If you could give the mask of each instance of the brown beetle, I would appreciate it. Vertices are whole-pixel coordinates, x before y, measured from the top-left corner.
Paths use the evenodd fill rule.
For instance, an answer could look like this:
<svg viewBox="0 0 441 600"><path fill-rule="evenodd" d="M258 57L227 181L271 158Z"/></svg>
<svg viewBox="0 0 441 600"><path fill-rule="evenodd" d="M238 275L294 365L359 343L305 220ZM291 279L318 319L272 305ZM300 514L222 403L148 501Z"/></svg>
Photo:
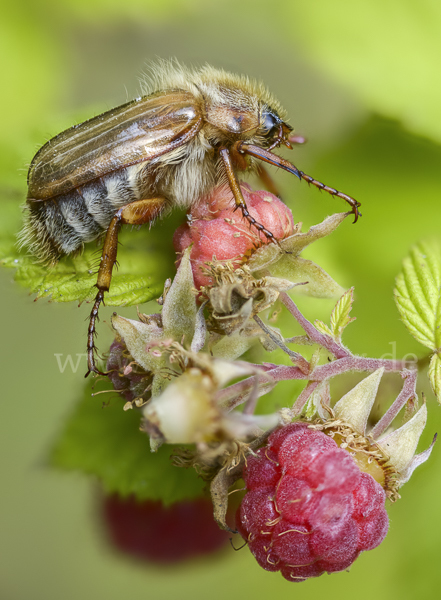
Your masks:
<svg viewBox="0 0 441 600"><path fill-rule="evenodd" d="M359 203L352 198L317 181L270 151L282 144L292 149L291 142L302 141L289 134L292 130L280 105L261 84L207 66L197 71L190 71L175 63L162 62L154 70L154 81L148 94L64 131L46 143L34 157L29 170L26 220L20 242L42 261L54 264L61 255L78 252L87 243L106 233L96 284L98 290L91 314L88 331L88 372L101 373L95 365L94 352L95 327L99 306L110 286L113 266L116 260L119 228L123 224L139 225L150 222L173 206L190 207L217 185L228 182L238 206L249 223L274 242L273 235L249 215L236 175L237 171L256 170L266 185L276 192L268 175L255 159L277 166L348 202L357 221Z"/></svg>

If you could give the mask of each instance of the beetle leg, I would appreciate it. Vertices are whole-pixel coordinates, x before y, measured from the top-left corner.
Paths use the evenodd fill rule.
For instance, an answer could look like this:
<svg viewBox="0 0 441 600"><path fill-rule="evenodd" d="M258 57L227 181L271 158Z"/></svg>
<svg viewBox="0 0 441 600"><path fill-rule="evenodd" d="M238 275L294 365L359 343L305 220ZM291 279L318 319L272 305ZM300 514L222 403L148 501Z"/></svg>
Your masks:
<svg viewBox="0 0 441 600"><path fill-rule="evenodd" d="M241 209L243 217L260 232L264 234L268 239L277 244L278 243L273 234L262 225L259 223L250 215L244 198L238 181L236 177L228 149L222 148L220 151L220 155L223 161L230 188L234 196L236 207Z"/></svg>
<svg viewBox="0 0 441 600"><path fill-rule="evenodd" d="M352 212L354 215L354 224L361 215L358 210L360 203L351 197L314 179L310 176L299 170L290 162L258 146L242 142L238 142L236 146L237 151L259 159L263 161L281 168L295 175L300 179L304 180L318 188L327 192L334 196L344 199L352 208Z"/></svg>
<svg viewBox="0 0 441 600"><path fill-rule="evenodd" d="M100 375L106 375L95 366L95 357L96 349L94 341L96 333L96 323L98 319L98 312L100 304L104 302L104 293L109 291L112 277L112 270L117 258L118 236L121 225L125 224L140 225L150 222L157 217L164 207L166 202L165 198L159 197L135 201L119 209L112 219L107 231L106 235L99 267L96 286L98 290L90 316L88 330L87 346L88 370L85 376L86 378L90 372L94 372Z"/></svg>
<svg viewBox="0 0 441 600"><path fill-rule="evenodd" d="M266 168L262 164L258 163L257 166L257 174L264 186L268 191L281 199L282 197L276 184ZM292 144L302 144L306 143L306 137L296 134L289 135L287 141L282 136L281 143L292 149ZM273 149L276 144L267 149L268 151Z"/></svg>

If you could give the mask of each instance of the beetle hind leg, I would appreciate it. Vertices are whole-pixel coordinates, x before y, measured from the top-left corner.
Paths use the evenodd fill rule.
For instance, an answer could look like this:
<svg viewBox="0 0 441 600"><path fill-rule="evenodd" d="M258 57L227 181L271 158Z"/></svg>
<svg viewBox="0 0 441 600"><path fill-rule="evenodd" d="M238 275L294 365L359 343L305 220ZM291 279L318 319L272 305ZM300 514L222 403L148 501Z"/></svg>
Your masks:
<svg viewBox="0 0 441 600"><path fill-rule="evenodd" d="M98 318L99 307L104 301L104 294L109 291L112 277L112 271L117 259L118 236L121 225L125 224L140 225L150 222L161 213L166 204L166 199L161 197L135 201L119 209L113 218L107 230L106 234L99 267L96 286L98 290L90 316L89 321L87 343L87 348L88 370L85 376L86 377L92 372L102 375L107 375L98 369L95 360L97 350L95 345L96 325Z"/></svg>
<svg viewBox="0 0 441 600"><path fill-rule="evenodd" d="M99 290L95 298L94 304L90 316L89 321L87 341L87 348L88 370L85 376L86 378L92 371L100 375L105 375L107 374L102 372L96 367L95 360L97 350L94 341L96 334L96 323L99 319L98 312L100 304L104 302L104 290Z"/></svg>

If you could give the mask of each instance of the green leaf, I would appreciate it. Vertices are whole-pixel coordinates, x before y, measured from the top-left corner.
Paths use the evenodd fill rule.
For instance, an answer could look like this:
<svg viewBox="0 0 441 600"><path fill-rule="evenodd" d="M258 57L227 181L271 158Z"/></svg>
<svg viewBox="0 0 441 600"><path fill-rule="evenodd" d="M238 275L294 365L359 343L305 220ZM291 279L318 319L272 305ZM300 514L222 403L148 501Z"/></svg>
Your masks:
<svg viewBox="0 0 441 600"><path fill-rule="evenodd" d="M403 269L396 279L396 287L394 291L395 300L402 320L411 334L422 344L435 351L441 346L441 254L439 246L434 243L421 242L411 249L410 256L403 260Z"/></svg>
<svg viewBox="0 0 441 600"><path fill-rule="evenodd" d="M320 298L333 298L338 297L343 293L343 288L328 275L321 267L310 260L304 259L300 256L292 257L285 255L278 262L271 266L269 270L272 276L287 280L293 283L301 283L302 285L295 286L290 290L290 294L303 295Z"/></svg>
<svg viewBox="0 0 441 600"><path fill-rule="evenodd" d="M441 358L437 352L431 358L428 371L428 375L434 394L439 402L441 403Z"/></svg>
<svg viewBox="0 0 441 600"><path fill-rule="evenodd" d="M342 295L336 304L332 312L330 321L331 327L328 327L323 321L319 320L314 321L314 325L317 330L338 340L340 340L342 332L349 323L355 320L355 316L354 318L349 317L349 314L352 308L353 300L353 292L354 288L351 288Z"/></svg>
<svg viewBox="0 0 441 600"><path fill-rule="evenodd" d="M354 288L352 287L343 294L336 304L331 314L330 324L332 332L335 338L340 339L343 331L347 326L350 323L355 320L355 317L349 317L349 314L352 308L353 300L353 294Z"/></svg>
<svg viewBox="0 0 441 600"><path fill-rule="evenodd" d="M302 416L307 420L312 420L316 414L317 412L317 408L315 404L314 400L311 396L302 411Z"/></svg>
<svg viewBox="0 0 441 600"><path fill-rule="evenodd" d="M64 256L54 267L48 267L35 263L31 256L16 248L16 233L20 229L22 218L18 200L4 198L2 202L2 219L0 223L0 265L16 269L15 280L24 287L29 288L30 292L36 294L36 298L49 298L54 302L89 301L95 298L97 291L95 286L100 253L100 249L98 245L89 244L81 255L74 258ZM140 304L156 298L161 294L165 278L173 274L173 265L174 255L171 242L171 228L175 223L175 219L162 222L150 231L146 228L136 231L124 230L120 236L121 242L118 249L118 267L114 267L111 287L105 298L106 304L112 306L131 305ZM169 235L164 235L164 227L169 231Z"/></svg>
<svg viewBox="0 0 441 600"><path fill-rule="evenodd" d="M332 336L334 334L331 330L323 321L319 320L315 320L314 323L315 328L322 333L326 335Z"/></svg>
<svg viewBox="0 0 441 600"><path fill-rule="evenodd" d="M172 446L163 446L154 454L150 452L148 436L139 430L141 414L136 410L123 411L124 400L112 395L109 403L102 403L98 397L91 397L93 381L86 386L84 397L68 420L61 435L51 453L51 462L53 466L69 470L77 470L97 477L107 493L117 493L124 497L135 495L138 500L160 500L166 505L182 500L195 498L201 495L204 484L193 469L186 469L173 466L170 460Z"/></svg>

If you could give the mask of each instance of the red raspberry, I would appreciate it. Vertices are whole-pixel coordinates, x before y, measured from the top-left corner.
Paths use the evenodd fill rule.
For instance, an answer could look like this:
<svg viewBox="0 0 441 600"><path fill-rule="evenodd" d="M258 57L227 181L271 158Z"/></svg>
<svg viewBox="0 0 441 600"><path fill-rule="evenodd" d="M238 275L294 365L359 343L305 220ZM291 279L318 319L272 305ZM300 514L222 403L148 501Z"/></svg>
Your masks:
<svg viewBox="0 0 441 600"><path fill-rule="evenodd" d="M243 476L248 490L236 514L237 529L245 540L260 566L269 571L279 571L287 580L299 582L322 574L346 570L362 551L373 549L383 541L388 529L388 517L384 506L386 497L383 488L369 474L361 472L350 454L337 446L334 440L323 433L309 428L306 423L294 423L278 430L269 437L268 444L248 459Z"/></svg>
<svg viewBox="0 0 441 600"><path fill-rule="evenodd" d="M268 241L265 235L259 232L243 217L240 209L236 210L233 194L228 186L222 186L215 189L208 198L204 197L192 211L191 221L177 229L173 239L175 250L180 253L193 243L191 257L195 285L198 289L202 286L213 284L211 278L202 274L201 269L205 263L213 260L213 256L222 261L230 260L238 266L244 262L244 257L251 255L255 248ZM292 214L288 207L275 196L267 191L253 191L249 185L242 183L241 190L251 216L273 234L276 239L280 240L292 234L294 225Z"/></svg>
<svg viewBox="0 0 441 600"><path fill-rule="evenodd" d="M212 503L205 498L184 502L179 502L168 507L157 501L138 502L133 497L125 499L115 495L104 497L103 504L104 520L112 543L119 551L139 559L162 564L174 563L213 552L228 543L229 534L219 529L214 520Z"/></svg>

